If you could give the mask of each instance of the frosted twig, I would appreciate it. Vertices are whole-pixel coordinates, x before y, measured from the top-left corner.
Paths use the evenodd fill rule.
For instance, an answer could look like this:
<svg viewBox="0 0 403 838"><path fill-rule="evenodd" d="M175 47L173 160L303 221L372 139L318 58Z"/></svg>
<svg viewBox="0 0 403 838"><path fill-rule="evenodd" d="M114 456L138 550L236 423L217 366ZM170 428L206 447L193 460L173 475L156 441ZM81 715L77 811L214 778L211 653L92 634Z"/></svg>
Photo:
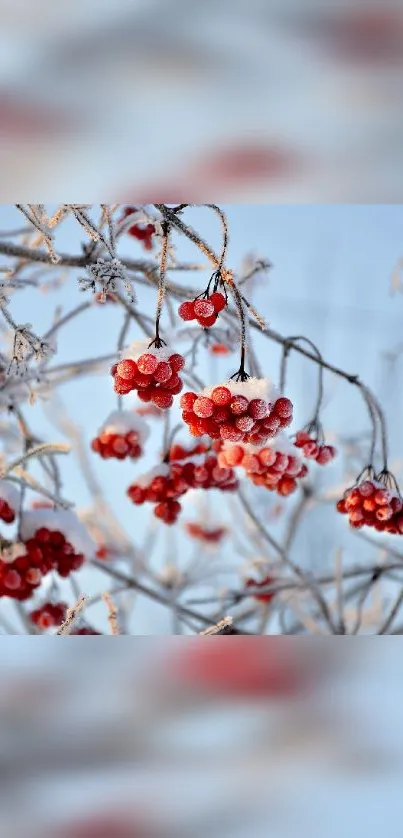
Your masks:
<svg viewBox="0 0 403 838"><path fill-rule="evenodd" d="M118 611L113 601L111 595L107 592L102 593L102 598L107 608L108 612L108 622L111 630L111 634L115 636L120 634L118 623Z"/></svg>
<svg viewBox="0 0 403 838"><path fill-rule="evenodd" d="M79 599L76 604L67 610L66 618L65 619L57 631L55 635L66 635L70 634L73 624L82 611L88 600L88 596L82 595Z"/></svg>
<svg viewBox="0 0 403 838"><path fill-rule="evenodd" d="M4 467L0 467L0 477L5 477L16 469L15 468L33 457L39 457L45 454L49 455L58 454L67 454L70 450L70 445L63 443L44 443L31 448L22 455Z"/></svg>

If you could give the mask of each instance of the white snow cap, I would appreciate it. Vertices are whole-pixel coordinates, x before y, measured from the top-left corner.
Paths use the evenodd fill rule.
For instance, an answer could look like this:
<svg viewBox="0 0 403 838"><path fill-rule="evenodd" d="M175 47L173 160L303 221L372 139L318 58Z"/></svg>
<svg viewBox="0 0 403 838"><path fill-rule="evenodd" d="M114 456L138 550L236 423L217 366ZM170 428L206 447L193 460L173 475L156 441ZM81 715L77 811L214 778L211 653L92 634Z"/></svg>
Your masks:
<svg viewBox="0 0 403 838"><path fill-rule="evenodd" d="M103 423L98 433L99 435L103 433L118 434L124 435L132 431L138 432L140 443L144 443L148 437L150 433L149 427L142 417L131 411L119 411L117 410L110 413Z"/></svg>
<svg viewBox="0 0 403 838"><path fill-rule="evenodd" d="M232 380L225 381L220 384L216 384L203 390L203 395L209 397L215 388L219 386L226 387L234 395L242 395L250 401L254 399L262 399L268 402L274 403L279 396L278 390L270 380L265 378L260 379L250 377L245 382Z"/></svg>
<svg viewBox="0 0 403 838"><path fill-rule="evenodd" d="M170 470L169 465L165 463L161 463L153 468L137 477L133 481L133 485L144 487L149 486L154 478L160 476L167 476Z"/></svg>
<svg viewBox="0 0 403 838"><path fill-rule="evenodd" d="M20 492L12 482L5 480L0 480L0 498L7 502L10 508L16 513L19 507Z"/></svg>
<svg viewBox="0 0 403 838"><path fill-rule="evenodd" d="M97 548L86 529L75 513L70 510L58 509L39 509L26 512L22 515L21 536L24 541L32 537L38 528L44 527L54 531L55 530L62 532L65 537L72 545L77 553L83 553L86 559L94 559Z"/></svg>
<svg viewBox="0 0 403 838"><path fill-rule="evenodd" d="M136 341L131 343L122 356L122 360L129 359L137 361L140 356L144 354L152 354L160 361L167 361L172 354L175 354L171 347L167 345L157 349L153 346L149 347L150 341L149 339L142 341Z"/></svg>

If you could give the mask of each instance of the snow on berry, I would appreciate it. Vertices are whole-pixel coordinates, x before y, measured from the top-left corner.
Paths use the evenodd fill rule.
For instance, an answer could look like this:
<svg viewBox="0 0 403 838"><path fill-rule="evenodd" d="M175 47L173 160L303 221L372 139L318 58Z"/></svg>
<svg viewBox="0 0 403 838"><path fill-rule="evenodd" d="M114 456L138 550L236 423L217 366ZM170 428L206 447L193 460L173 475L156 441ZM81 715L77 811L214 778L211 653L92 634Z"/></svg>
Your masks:
<svg viewBox="0 0 403 838"><path fill-rule="evenodd" d="M337 503L336 507L339 512L347 515L350 524L354 529L359 529L365 526L371 527L380 532L399 535L403 535L403 501L397 490L389 488L381 479L369 477L356 485L346 490L342 499Z"/></svg>
<svg viewBox="0 0 403 838"><path fill-rule="evenodd" d="M32 560L24 544L19 543L9 545L9 547L3 547L0 560L0 597L7 597L22 601L31 597L34 591L41 584L44 573L48 572L46 567L42 567L40 562Z"/></svg>
<svg viewBox="0 0 403 838"><path fill-rule="evenodd" d="M299 457L295 455L295 449L285 435L281 434L263 447L259 447L246 443L238 443L234 445L230 443L217 443L220 449L218 456L218 462L223 467L242 467L245 471L248 478L256 485L261 486L271 491L275 491L282 496L287 496L296 490L298 486L298 480L306 476L308 470Z"/></svg>
<svg viewBox="0 0 403 838"><path fill-rule="evenodd" d="M6 523L11 523L15 520L16 514L19 508L20 493L19 491L12 482L5 480L0 480L0 519Z"/></svg>
<svg viewBox="0 0 403 838"><path fill-rule="evenodd" d="M121 460L126 458L137 459L142 455L144 444L150 433L148 425L141 417L130 411L113 411L104 422L91 444L92 450L99 454L103 458L114 458Z"/></svg>
<svg viewBox="0 0 403 838"><path fill-rule="evenodd" d="M178 353L173 353L170 347L164 345L160 348L150 347L147 341L139 341L131 343L121 360L112 367L111 372L114 378L114 388L117 393L123 395L135 390L140 400L144 402L152 402L158 409L169 409L173 405L174 396L180 393L183 387L179 374L185 363L183 356Z"/></svg>
<svg viewBox="0 0 403 838"><path fill-rule="evenodd" d="M314 460L321 465L326 465L336 456L337 452L336 448L334 446L323 444L318 440L317 435L311 436L309 432L304 430L297 432L294 444L297 448L302 448L305 458Z"/></svg>
<svg viewBox="0 0 403 838"><path fill-rule="evenodd" d="M206 388L199 394L190 392L184 393L181 398L182 417L193 436L209 435L212 440L220 439L234 443L245 442L260 445L268 439L276 436L281 429L291 424L294 407L289 399L280 395L270 381L266 379L248 378L245 382L230 380L221 384Z"/></svg>

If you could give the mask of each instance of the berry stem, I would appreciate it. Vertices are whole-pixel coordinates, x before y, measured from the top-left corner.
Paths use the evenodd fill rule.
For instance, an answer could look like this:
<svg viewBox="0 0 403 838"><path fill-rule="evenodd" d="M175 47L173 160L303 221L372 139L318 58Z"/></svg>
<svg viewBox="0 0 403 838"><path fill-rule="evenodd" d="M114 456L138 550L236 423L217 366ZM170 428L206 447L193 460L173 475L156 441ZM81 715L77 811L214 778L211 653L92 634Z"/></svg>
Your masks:
<svg viewBox="0 0 403 838"><path fill-rule="evenodd" d="M158 285L157 307L155 325L155 339L150 343L150 347L154 345L157 349L166 344L160 339L159 328L163 302L165 294L166 286L167 253L169 240L170 226L168 222L164 220L161 223L163 234Z"/></svg>

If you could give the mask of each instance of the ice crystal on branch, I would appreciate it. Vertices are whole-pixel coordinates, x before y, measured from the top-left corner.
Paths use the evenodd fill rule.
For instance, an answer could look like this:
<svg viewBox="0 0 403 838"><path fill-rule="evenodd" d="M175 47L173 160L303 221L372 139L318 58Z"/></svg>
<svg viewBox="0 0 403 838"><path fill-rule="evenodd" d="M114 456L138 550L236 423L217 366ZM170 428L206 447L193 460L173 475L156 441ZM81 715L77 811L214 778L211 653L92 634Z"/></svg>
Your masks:
<svg viewBox="0 0 403 838"><path fill-rule="evenodd" d="M13 345L13 353L11 362L9 368L9 373L14 365L16 370L19 374L23 374L26 370L28 357L33 354L36 360L41 361L47 358L53 350L49 344L37 336L32 330L32 324L27 324L19 326L15 329Z"/></svg>
<svg viewBox="0 0 403 838"><path fill-rule="evenodd" d="M136 300L133 288L128 277L124 266L120 260L116 258L110 259L99 258L96 262L87 266L88 277L82 277L78 280L81 291L90 290L96 294L97 282L100 286L101 290L100 302L106 302L108 294L119 292L121 283L123 285L131 302L135 302Z"/></svg>

